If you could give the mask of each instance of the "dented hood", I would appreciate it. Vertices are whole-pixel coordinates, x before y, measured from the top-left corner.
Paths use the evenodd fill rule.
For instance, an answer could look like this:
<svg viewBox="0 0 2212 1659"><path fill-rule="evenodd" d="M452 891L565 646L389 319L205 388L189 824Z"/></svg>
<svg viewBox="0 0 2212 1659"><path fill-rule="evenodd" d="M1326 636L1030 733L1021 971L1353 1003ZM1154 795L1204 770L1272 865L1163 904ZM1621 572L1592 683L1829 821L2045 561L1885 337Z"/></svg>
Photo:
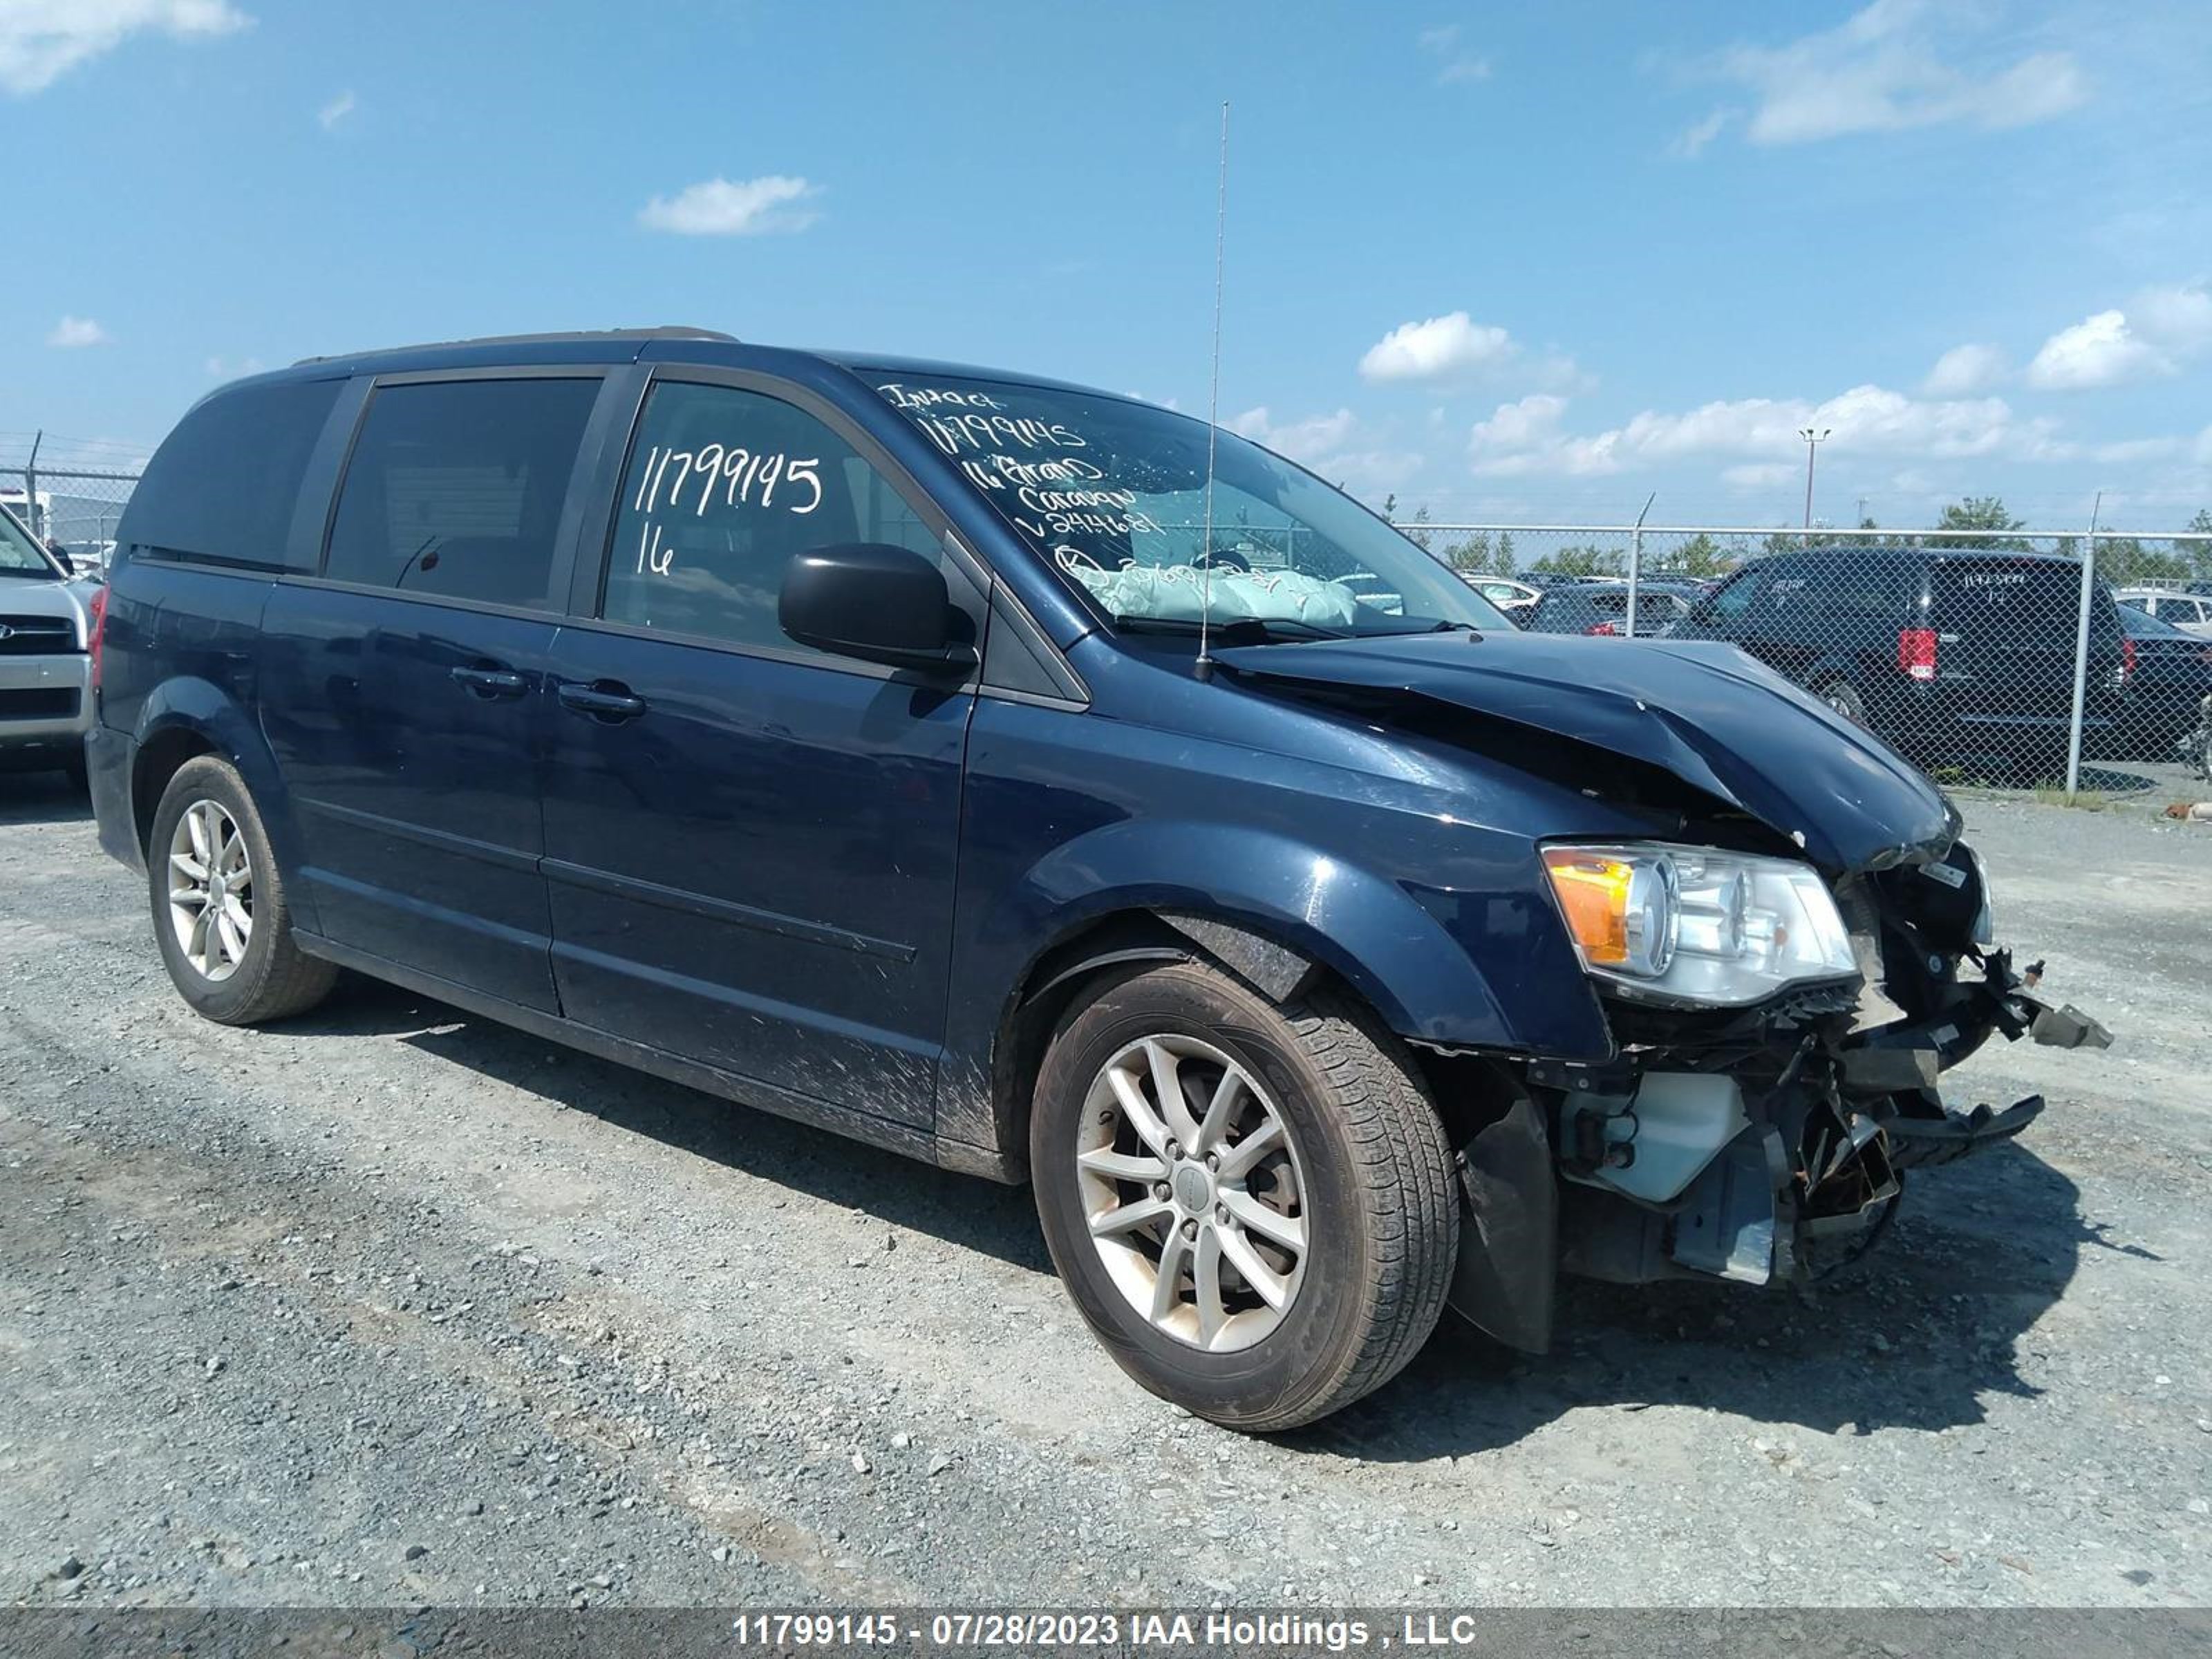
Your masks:
<svg viewBox="0 0 2212 1659"><path fill-rule="evenodd" d="M1834 872L1870 869L1940 854L1956 836L1960 823L1947 799L1923 774L1886 744L1730 645L1664 640L1622 641L1494 630L1236 647L1214 653L1218 663L1255 687L1342 689L1425 700L1567 738L1662 769L1796 842L1818 865Z"/></svg>

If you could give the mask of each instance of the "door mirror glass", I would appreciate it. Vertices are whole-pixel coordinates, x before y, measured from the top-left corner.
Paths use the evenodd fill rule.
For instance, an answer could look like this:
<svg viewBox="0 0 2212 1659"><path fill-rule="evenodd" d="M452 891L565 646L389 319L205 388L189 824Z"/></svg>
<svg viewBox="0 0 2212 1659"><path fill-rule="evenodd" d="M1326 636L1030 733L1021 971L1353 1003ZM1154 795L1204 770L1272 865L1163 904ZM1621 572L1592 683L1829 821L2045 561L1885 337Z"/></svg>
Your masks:
<svg viewBox="0 0 2212 1659"><path fill-rule="evenodd" d="M945 578L935 561L905 547L878 542L816 547L789 561L779 595L778 615L782 630L793 640L823 651L902 667L960 672L974 661L974 652L959 638L965 618L952 607Z"/></svg>

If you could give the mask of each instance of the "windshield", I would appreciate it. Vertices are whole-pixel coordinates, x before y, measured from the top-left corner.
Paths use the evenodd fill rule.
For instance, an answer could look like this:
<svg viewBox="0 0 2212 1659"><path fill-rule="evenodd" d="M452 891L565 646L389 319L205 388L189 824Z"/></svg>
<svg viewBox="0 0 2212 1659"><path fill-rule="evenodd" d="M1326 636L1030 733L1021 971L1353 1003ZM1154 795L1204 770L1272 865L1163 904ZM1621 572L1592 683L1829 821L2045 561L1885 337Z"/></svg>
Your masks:
<svg viewBox="0 0 2212 1659"><path fill-rule="evenodd" d="M876 389L951 460L1025 542L1052 563L1115 624L1194 632L1209 604L1212 623L1281 638L1400 634L1455 626L1509 629L1511 623L1455 573L1358 504L1294 465L1224 430L1217 435L1210 544L1206 534L1207 427L1201 422L1103 394L939 375L907 378L880 373Z"/></svg>
<svg viewBox="0 0 2212 1659"><path fill-rule="evenodd" d="M15 519L12 512L0 507L0 577L28 576L52 578L59 573Z"/></svg>

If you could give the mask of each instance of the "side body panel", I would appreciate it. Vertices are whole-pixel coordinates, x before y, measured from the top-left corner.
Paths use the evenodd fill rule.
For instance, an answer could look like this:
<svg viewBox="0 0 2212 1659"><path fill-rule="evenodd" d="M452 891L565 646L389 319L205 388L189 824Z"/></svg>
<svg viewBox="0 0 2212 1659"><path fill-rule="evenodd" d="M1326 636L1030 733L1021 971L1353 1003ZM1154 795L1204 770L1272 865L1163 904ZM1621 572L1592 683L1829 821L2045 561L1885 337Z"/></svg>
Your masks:
<svg viewBox="0 0 2212 1659"><path fill-rule="evenodd" d="M646 703L646 713L616 723L559 706L551 712L545 803L546 862L561 1004L571 1018L699 1062L836 1104L910 1123L927 1123L944 1022L968 692L703 647L573 627L562 631L557 665L565 683L617 683Z"/></svg>
<svg viewBox="0 0 2212 1659"><path fill-rule="evenodd" d="M1091 711L984 697L971 730L939 1134L955 1143L1019 1155L995 1117L994 1058L1010 1002L1038 959L1088 925L1125 912L1163 910L1231 920L1338 972L1397 1032L1416 1040L1596 1060L1613 1051L1603 1016L1559 926L1523 825L1592 837L1655 834L1662 823L1417 738L1380 738L1358 723L1245 692L1224 676L1208 686L1094 641L1071 655L1098 695ZM1114 716L1114 709L1146 708L1161 725Z"/></svg>
<svg viewBox="0 0 2212 1659"><path fill-rule="evenodd" d="M524 1006L554 1008L545 887L536 865L544 848L538 793L549 656L556 623L308 583L285 582L271 595L263 623L262 725L285 782L300 840L297 878L312 896L322 933L341 944L406 962ZM517 689L489 696L455 673L512 675Z"/></svg>

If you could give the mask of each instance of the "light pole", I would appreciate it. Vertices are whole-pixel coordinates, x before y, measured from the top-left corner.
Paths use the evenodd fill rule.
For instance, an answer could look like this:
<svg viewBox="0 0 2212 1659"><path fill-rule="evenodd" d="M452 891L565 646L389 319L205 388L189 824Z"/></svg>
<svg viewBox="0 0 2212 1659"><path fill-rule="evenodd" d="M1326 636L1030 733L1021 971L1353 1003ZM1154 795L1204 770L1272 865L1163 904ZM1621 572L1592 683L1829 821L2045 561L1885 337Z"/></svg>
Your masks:
<svg viewBox="0 0 2212 1659"><path fill-rule="evenodd" d="M1831 435L1832 429L1808 428L1799 429L1799 435L1808 444L1808 468L1803 524L1803 528L1809 532L1813 508L1814 466L1817 446Z"/></svg>

